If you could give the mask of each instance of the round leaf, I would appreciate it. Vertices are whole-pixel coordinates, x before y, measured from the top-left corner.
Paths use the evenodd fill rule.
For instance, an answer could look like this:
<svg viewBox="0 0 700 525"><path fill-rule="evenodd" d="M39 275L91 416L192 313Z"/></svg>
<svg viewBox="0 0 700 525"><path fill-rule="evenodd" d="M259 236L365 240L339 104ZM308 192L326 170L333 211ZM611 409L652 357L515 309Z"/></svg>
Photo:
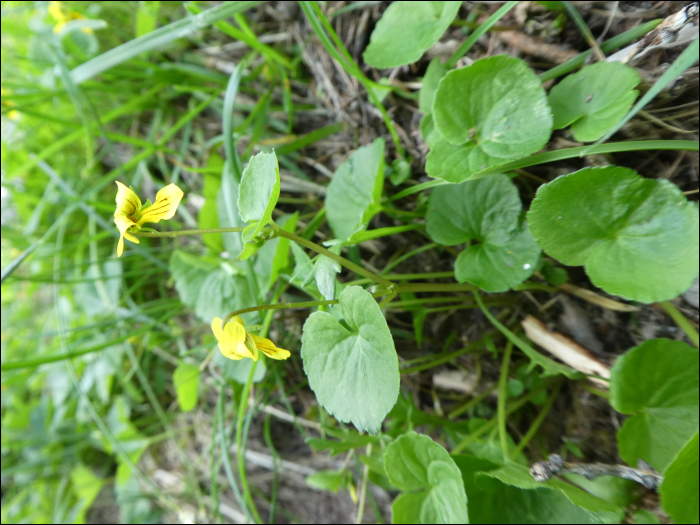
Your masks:
<svg viewBox="0 0 700 525"><path fill-rule="evenodd" d="M638 91L633 89L641 80L636 70L619 62L598 62L566 77L550 91L548 99L553 115L553 129L560 129L572 124L571 131L576 141L591 142L598 140L622 118L631 107L638 95Z"/></svg>
<svg viewBox="0 0 700 525"><path fill-rule="evenodd" d="M566 265L584 265L592 282L609 293L646 303L671 299L688 289L698 274L698 215L697 206L689 202L675 185L665 180L643 179L635 171L625 168L608 166L600 168L587 168L559 178L539 188L528 215L531 232L543 250Z"/></svg>
<svg viewBox="0 0 700 525"><path fill-rule="evenodd" d="M444 179L453 182L461 182L488 168L535 152L542 148L548 140L552 129L552 119L545 93L537 77L522 60L507 56L498 56L479 60L470 66L448 72L440 82L432 107L435 124L443 139L435 144L428 156L426 168L430 176Z"/></svg>
<svg viewBox="0 0 700 525"><path fill-rule="evenodd" d="M384 454L384 467L390 482L404 492L392 503L392 523L468 523L467 506L467 499L460 471L446 450L428 437L411 431L402 436L388 446Z"/></svg>
<svg viewBox="0 0 700 525"><path fill-rule="evenodd" d="M304 326L301 351L305 372L320 404L332 415L343 422L352 422L358 430L376 433L380 430L383 419L395 404L399 390L399 379L398 359L387 323L373 297L359 286L351 286L344 289L339 299L347 329L326 312L314 312L307 320Z"/></svg>
<svg viewBox="0 0 700 525"><path fill-rule="evenodd" d="M420 59L424 52L437 42L454 19L462 2L456 1L396 1L391 4L382 15L371 35L369 44L362 56L366 63L377 68L391 68L411 63Z"/></svg>
<svg viewBox="0 0 700 525"><path fill-rule="evenodd" d="M680 452L666 472L661 488L661 493L664 509L672 516L676 523L698 523L700 504L698 496L700 492L699 483L699 441L697 432Z"/></svg>
<svg viewBox="0 0 700 525"><path fill-rule="evenodd" d="M699 359L697 350L684 343L665 339L654 339L633 348L617 360L611 372L610 394L612 406L619 412L634 416L627 419L618 434L618 440L621 458L635 467L638 459L642 459L662 473L687 442L698 430Z"/></svg>
<svg viewBox="0 0 700 525"><path fill-rule="evenodd" d="M439 186L432 191L427 218L427 232L437 242L447 245L455 245L476 240L480 243L467 246L459 255L455 263L455 276L458 281L472 283L489 292L502 292L524 281L532 274L539 259L540 251L525 223L519 220L522 207L516 187L506 175L500 174L451 186Z"/></svg>

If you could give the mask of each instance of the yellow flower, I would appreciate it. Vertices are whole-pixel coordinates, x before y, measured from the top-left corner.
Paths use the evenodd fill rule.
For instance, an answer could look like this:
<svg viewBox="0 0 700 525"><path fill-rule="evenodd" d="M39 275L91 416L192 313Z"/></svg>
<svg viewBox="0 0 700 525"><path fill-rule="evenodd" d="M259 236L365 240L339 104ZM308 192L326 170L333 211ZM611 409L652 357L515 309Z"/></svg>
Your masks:
<svg viewBox="0 0 700 525"><path fill-rule="evenodd" d="M138 197L132 189L117 181L118 191L116 198L117 207L114 216L114 220L120 232L120 237L117 251L118 257L123 254L124 238L139 244L139 239L130 234L140 231L144 223L156 223L163 219L168 219L172 218L183 196L182 190L172 183L159 190L156 196L156 202L152 205L149 200L144 206Z"/></svg>
<svg viewBox="0 0 700 525"><path fill-rule="evenodd" d="M67 23L73 20L86 19L85 16L78 12L65 9L61 1L49 1L48 11L51 16L57 23L53 29L53 33L59 33ZM92 29L88 27L85 27L81 30L88 35L93 33Z"/></svg>
<svg viewBox="0 0 700 525"><path fill-rule="evenodd" d="M269 339L257 336L246 331L243 321L239 316L234 316L222 329L222 319L217 317L212 322L211 327L218 342L219 349L225 357L235 360L239 360L247 357L257 361L259 356L258 351L259 350L272 359L281 360L287 359L291 355L289 351L276 347L274 343Z"/></svg>

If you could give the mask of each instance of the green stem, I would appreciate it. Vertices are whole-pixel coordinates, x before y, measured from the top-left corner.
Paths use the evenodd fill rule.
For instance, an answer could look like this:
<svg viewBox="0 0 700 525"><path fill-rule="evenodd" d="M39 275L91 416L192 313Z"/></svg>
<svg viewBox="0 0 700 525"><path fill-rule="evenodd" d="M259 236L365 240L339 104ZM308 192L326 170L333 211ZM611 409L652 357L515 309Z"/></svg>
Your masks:
<svg viewBox="0 0 700 525"><path fill-rule="evenodd" d="M470 434L452 450L451 454L456 454L462 451L481 436L492 429L497 423L497 419L492 419ZM524 397L512 403L505 411L505 415L507 416L519 409L532 399L538 395L544 390L543 386L533 390Z"/></svg>
<svg viewBox="0 0 700 525"><path fill-rule="evenodd" d="M482 393L477 396L472 398L468 402L453 410L448 414L448 419L453 419L457 417L467 411L472 407L483 401L487 397L497 388L498 384L495 383Z"/></svg>
<svg viewBox="0 0 700 525"><path fill-rule="evenodd" d="M327 257L344 267L385 287L390 289L395 285L391 281L372 272L350 261L311 241L297 235L293 233L287 232L281 229L276 229L279 236L286 238Z"/></svg>
<svg viewBox="0 0 700 525"><path fill-rule="evenodd" d="M651 150L677 150L698 151L698 142L689 140L648 140L646 141L637 141L610 143L597 145L576 147L541 153L488 168L478 173L479 178L490 175L509 171L530 166L588 155ZM440 179L437 179L418 184L399 192L388 199L389 202L438 186L451 183Z"/></svg>
<svg viewBox="0 0 700 525"><path fill-rule="evenodd" d="M502 361L499 382L499 386L497 412L498 426L500 440L503 457L506 462L510 460L506 426L506 415L505 413L507 397L507 388L510 358L512 353L513 345L511 341L507 341L505 350Z"/></svg>
<svg viewBox="0 0 700 525"><path fill-rule="evenodd" d="M676 307L670 301L664 301L659 303L659 304L669 315L679 327L693 343L696 347L700 347L700 340L698 332Z"/></svg>
<svg viewBox="0 0 700 525"><path fill-rule="evenodd" d="M164 237L172 238L182 236L202 234L225 233L230 233L241 232L246 228L242 227L237 227L233 228L219 228L199 229L183 230L163 232L147 232L141 231L131 234L138 237L149 237L153 238Z"/></svg>
<svg viewBox="0 0 700 525"><path fill-rule="evenodd" d="M340 300L334 299L336 300L312 301L292 303L285 303L261 305L245 308L232 312L225 317L223 321L222 326L226 324L232 317L245 314L246 313L280 309L307 308L317 306L324 306L338 304ZM383 290L370 295L375 298L387 295L387 290Z"/></svg>
<svg viewBox="0 0 700 525"><path fill-rule="evenodd" d="M510 10L519 3L516 1L510 1L502 6L473 32L461 46L455 51L446 64L446 68L450 69L454 68L459 59L466 54L469 50L484 33L485 33Z"/></svg>
<svg viewBox="0 0 700 525"><path fill-rule="evenodd" d="M409 283L407 284L395 284L393 285L396 291L400 293L411 292L415 293L420 292L441 292L478 291L478 287L474 285L466 283Z"/></svg>
<svg viewBox="0 0 700 525"><path fill-rule="evenodd" d="M380 273L380 275L389 277L386 274L392 269L405 260L425 251L432 249L438 246L436 243L430 243L421 247L411 251L403 255L387 265Z"/></svg>
<svg viewBox="0 0 700 525"><path fill-rule="evenodd" d="M403 375L419 372L438 366L444 363L449 362L459 356L476 350L480 348L485 344L483 339L468 345L462 349L441 356L427 363L400 370L400 374Z"/></svg>
<svg viewBox="0 0 700 525"><path fill-rule="evenodd" d="M542 409L514 451L513 457L517 457L523 450L534 436L549 412L559 392L562 382L558 381L557 383Z"/></svg>
<svg viewBox="0 0 700 525"><path fill-rule="evenodd" d="M243 427L243 420L247 409L248 401L253 379L257 364L257 360L252 362L248 378L241 395L237 417L236 435L237 453L239 471L239 475L246 502L253 516L255 523L261 523L261 519L251 495L246 476L245 464L245 451L242 445Z"/></svg>
<svg viewBox="0 0 700 525"><path fill-rule="evenodd" d="M356 520L356 524L361 524L363 519L365 503L366 496L367 492L367 488L368 478L369 469L367 464L365 464L363 470L362 483L360 495L357 515ZM366 446L366 456L371 457L372 445L371 443Z"/></svg>
<svg viewBox="0 0 700 525"><path fill-rule="evenodd" d="M392 287L393 283L387 279L376 274L313 242L293 233L287 232L280 228L269 229L265 228L262 233L274 233L279 236L286 238L329 258L335 262L359 275L369 279L388 288ZM145 232L141 231L133 234L142 237L177 237L187 235L220 233L239 232L244 231L243 227L235 228L217 228L185 230L166 232Z"/></svg>

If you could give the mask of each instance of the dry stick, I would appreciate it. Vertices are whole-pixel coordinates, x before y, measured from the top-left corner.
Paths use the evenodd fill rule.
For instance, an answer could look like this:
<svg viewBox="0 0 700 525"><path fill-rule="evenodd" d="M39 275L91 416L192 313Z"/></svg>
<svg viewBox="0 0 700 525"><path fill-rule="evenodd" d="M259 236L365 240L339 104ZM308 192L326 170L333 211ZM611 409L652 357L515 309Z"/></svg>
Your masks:
<svg viewBox="0 0 700 525"><path fill-rule="evenodd" d="M636 482L651 490L658 490L663 480L663 476L643 460L638 460L638 468L634 468L623 465L615 464L591 463L566 463L560 455L551 454L548 461L538 462L531 467L530 472L534 479L541 482L547 481L556 474L571 473L581 475L591 481L601 476L614 476Z"/></svg>

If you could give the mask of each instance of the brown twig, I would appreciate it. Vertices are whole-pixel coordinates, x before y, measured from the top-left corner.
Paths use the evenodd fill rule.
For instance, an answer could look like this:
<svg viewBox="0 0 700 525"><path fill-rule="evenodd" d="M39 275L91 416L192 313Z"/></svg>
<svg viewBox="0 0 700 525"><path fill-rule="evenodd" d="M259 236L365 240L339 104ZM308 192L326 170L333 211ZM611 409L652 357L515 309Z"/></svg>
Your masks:
<svg viewBox="0 0 700 525"><path fill-rule="evenodd" d="M602 476L614 476L637 482L650 490L658 490L664 477L647 463L641 460L638 461L638 468L634 468L623 465L615 464L591 463L566 463L560 455L551 454L548 461L535 463L530 469L530 473L536 481L545 482L557 474L570 473L581 475L590 481Z"/></svg>

